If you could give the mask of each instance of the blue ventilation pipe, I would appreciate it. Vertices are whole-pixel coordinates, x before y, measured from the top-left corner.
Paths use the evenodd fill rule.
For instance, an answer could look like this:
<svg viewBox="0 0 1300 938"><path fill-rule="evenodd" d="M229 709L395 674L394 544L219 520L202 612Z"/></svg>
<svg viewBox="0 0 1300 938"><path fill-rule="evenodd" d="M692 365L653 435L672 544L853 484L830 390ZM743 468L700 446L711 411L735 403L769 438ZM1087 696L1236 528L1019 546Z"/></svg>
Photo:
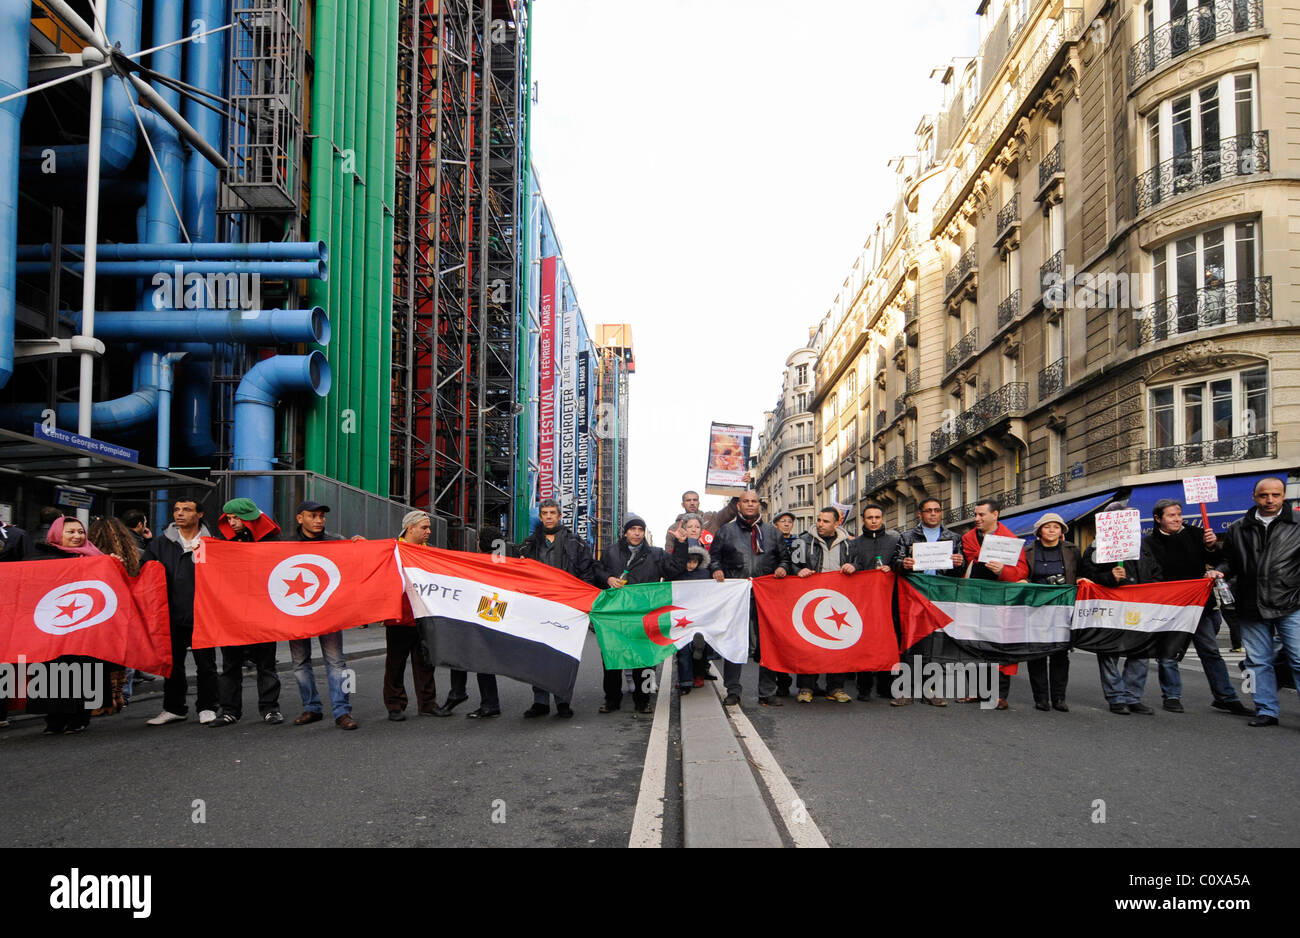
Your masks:
<svg viewBox="0 0 1300 938"><path fill-rule="evenodd" d="M245 374L235 394L232 471L268 472L274 469L276 445L275 427L277 406L283 397L294 392L310 391L320 397L327 396L331 383L331 372L327 358L317 350L303 356L276 356L260 362ZM234 491L236 497L248 497L264 509L273 504L273 479L266 477L236 477Z"/></svg>
<svg viewBox="0 0 1300 938"><path fill-rule="evenodd" d="M20 128L27 97L19 97L0 106L0 389L7 384L13 373L16 312L16 273L18 166L20 151ZM0 56L0 97L26 89L28 80L29 44L27 39L31 9L28 3L9 2L0 6L0 35L18 36L17 48Z"/></svg>
<svg viewBox="0 0 1300 938"><path fill-rule="evenodd" d="M137 360L135 371L135 391L118 399L96 403L92 406L92 427L95 432L119 432L139 427L151 421L157 415L160 357L157 352L143 352ZM30 429L33 424L41 422L47 406L44 402L0 406L0 425L17 428ZM56 424L65 427L77 427L77 402L59 404L56 410Z"/></svg>
<svg viewBox="0 0 1300 938"><path fill-rule="evenodd" d="M95 336L105 341L169 342L180 336L196 341L257 344L312 343L327 345L330 338L330 322L322 307L300 310L197 310L175 309L96 313ZM81 314L76 312L69 317L70 324L80 331Z"/></svg>
<svg viewBox="0 0 1300 938"><path fill-rule="evenodd" d="M159 273L183 277L191 274L210 275L256 275L279 279L327 279L328 264L324 261L199 261L179 263L166 258L145 260L96 262L97 275L151 278ZM19 261L17 267L20 275L49 273L50 261ZM83 261L70 261L63 264L63 269L75 273L82 272Z"/></svg>
<svg viewBox="0 0 1300 938"><path fill-rule="evenodd" d="M328 260L328 247L324 241L301 242L223 243L152 243L143 242L134 244L109 243L97 245L96 254L99 261L164 260L176 262L207 261L218 260L269 261ZM19 245L17 256L21 261L49 260L53 253L51 244ZM64 245L65 261L77 260L84 256L84 245Z"/></svg>
<svg viewBox="0 0 1300 938"><path fill-rule="evenodd" d="M218 241L216 211L218 201L220 172L199 153L191 151L185 167L185 196L183 213L191 241L201 243ZM227 65L227 31L187 43L185 73L186 83L225 99L225 69ZM220 148L225 132L222 115L187 98L184 105L183 115L202 137ZM200 32L226 25L230 22L228 0L190 0L188 22Z"/></svg>

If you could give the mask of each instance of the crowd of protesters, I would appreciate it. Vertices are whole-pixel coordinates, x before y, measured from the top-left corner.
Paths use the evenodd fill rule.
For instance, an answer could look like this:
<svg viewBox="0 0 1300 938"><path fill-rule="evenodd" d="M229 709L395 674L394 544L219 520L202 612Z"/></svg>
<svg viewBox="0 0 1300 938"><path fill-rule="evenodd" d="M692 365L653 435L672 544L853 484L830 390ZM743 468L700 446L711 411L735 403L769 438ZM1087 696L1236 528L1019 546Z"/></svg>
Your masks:
<svg viewBox="0 0 1300 938"><path fill-rule="evenodd" d="M1191 639L1218 710L1254 718L1246 725L1263 728L1279 723L1277 650L1294 671L1300 671L1300 522L1279 478L1257 483L1251 508L1221 536L1185 522L1178 501L1159 500L1137 561L1099 563L1092 545L1080 552L1060 515L1048 512L1038 519L1016 565L978 561L985 536L1014 536L999 519L1001 506L994 498L976 502L974 526L962 535L943 526L940 501L922 500L916 525L903 533L886 528L882 506L868 502L861 511L862 534L847 534L842 511L834 506L819 510L812 530L794 534L795 517L786 511L768 522L756 492L747 490L706 524L697 492L688 491L662 549L648 543L644 519L628 514L617 541L600 556L562 524L559 502L543 499L536 528L508 553L555 567L604 590L664 580L803 576L836 571L849 576L864 570L914 571L913 544L951 543L953 567L924 575L1063 585L1089 580L1106 587L1202 578L1225 579L1231 589L1217 589ZM155 537L141 511L95 520L87 530L78 519L48 508L36 533L0 524L0 562L113 555L133 578L151 561L162 564L167 584L173 669L164 682L162 712L145 722L156 727L188 720L186 654L192 655L196 674L194 702L200 724L217 729L241 722L244 670L255 669L259 720L272 725L283 723L274 643L222 647L220 669L215 648L193 649L195 553L211 533L198 500L176 499L170 524ZM386 651L382 698L390 721L406 720L405 671L410 663L417 714L444 718L469 699L467 672L452 670L450 692L439 705L433 668L413 621L384 623ZM913 701L893 693L891 672L814 675L780 674L759 665L756 691L760 707L780 707L796 685L798 703L809 704L817 695L841 704L851 702L850 681L863 703L875 695L900 708ZM297 506L292 531L284 531L249 498L228 500L216 523L217 537L236 542L339 540L344 536L327 530L329 506L308 499ZM1142 702L1149 660L1097 655L1101 688L1111 713L1149 715L1156 711ZM331 716L339 729L356 730L341 631L316 638L325 666ZM1034 708L1068 713L1069 650L1027 661ZM604 669L602 713L618 712L629 689L635 711L649 713L655 688L652 668L632 670ZM308 725L325 718L312 664L312 640L290 641L290 658L303 709L293 725ZM673 669L678 692L685 695L716 677L711 663L720 659L699 637L678 651ZM84 732L93 713L81 698L29 701L29 712L44 714L47 735ZM1253 674L1253 709L1240 700L1219 649L1217 638L1225 618L1245 648L1245 667ZM1177 659L1157 660L1163 711L1183 714L1182 677ZM111 696L95 714L112 715L129 703L134 678L150 678L107 662ZM477 674L480 705L466 714L471 720L501 716L496 675ZM426 545L432 532L432 518L421 510L404 516L399 539ZM740 706L742 663L721 661L726 706ZM1001 665L995 709L1009 710L1010 679L1018 665ZM522 715L535 719L551 713L552 694L534 687L534 703ZM750 600L750 658L760 661L756 605ZM480 551L496 551L505 543L498 529L480 531ZM570 701L554 698L556 717L573 717ZM925 695L924 702L943 708L947 700ZM0 699L0 727L9 725Z"/></svg>

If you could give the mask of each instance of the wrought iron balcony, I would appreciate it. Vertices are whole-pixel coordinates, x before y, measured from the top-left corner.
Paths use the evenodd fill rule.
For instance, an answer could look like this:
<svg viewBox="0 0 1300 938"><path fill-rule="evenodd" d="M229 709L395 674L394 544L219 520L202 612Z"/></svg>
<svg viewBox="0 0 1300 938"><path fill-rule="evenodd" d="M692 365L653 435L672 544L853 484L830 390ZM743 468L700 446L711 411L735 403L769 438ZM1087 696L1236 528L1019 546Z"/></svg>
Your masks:
<svg viewBox="0 0 1300 938"><path fill-rule="evenodd" d="M797 468L789 473L789 478L794 479L794 478L809 477L813 476L813 471L811 467Z"/></svg>
<svg viewBox="0 0 1300 938"><path fill-rule="evenodd" d="M916 368L909 372L906 377L905 388L905 393L909 395L917 393L920 388L920 369Z"/></svg>
<svg viewBox="0 0 1300 938"><path fill-rule="evenodd" d="M999 494L997 497L1003 509L1005 509L1022 505L1024 500L1023 492L1019 490L1008 490Z"/></svg>
<svg viewBox="0 0 1300 938"><path fill-rule="evenodd" d="M894 418L895 420L904 415L906 408L905 400L901 397L897 397L894 402Z"/></svg>
<svg viewBox="0 0 1300 938"><path fill-rule="evenodd" d="M1220 463L1236 462L1253 459L1275 458L1277 454L1277 432L1270 432L1160 448L1143 450L1140 454L1141 471L1148 472Z"/></svg>
<svg viewBox="0 0 1300 938"><path fill-rule="evenodd" d="M1071 472L1067 471L1041 480L1039 484L1039 497L1044 498L1064 493L1067 489L1071 476Z"/></svg>
<svg viewBox="0 0 1300 938"><path fill-rule="evenodd" d="M909 442L904 446L903 467L910 467L917 464L919 457L919 445L915 442Z"/></svg>
<svg viewBox="0 0 1300 938"><path fill-rule="evenodd" d="M1142 310L1139 327L1141 346L1174 337L1228 325L1246 324L1272 319L1272 277L1261 277L1255 279L1234 281L1192 292L1181 293L1161 300Z"/></svg>
<svg viewBox="0 0 1300 938"><path fill-rule="evenodd" d="M1063 389L1065 385L1066 365L1066 358L1061 358L1041 371L1038 376L1038 399L1042 401Z"/></svg>
<svg viewBox="0 0 1300 938"><path fill-rule="evenodd" d="M1040 190L1047 186L1053 177L1063 172L1062 162L1063 148L1063 140L1059 142L1044 156L1039 168L1039 184Z"/></svg>
<svg viewBox="0 0 1300 938"><path fill-rule="evenodd" d="M1020 223L1019 193L1015 193L996 215L996 229L999 240L1007 232Z"/></svg>
<svg viewBox="0 0 1300 938"><path fill-rule="evenodd" d="M1023 382L1008 383L980 400L956 418L951 428L937 430L932 433L930 456L933 458L964 440L984 430L1010 415L1022 412L1028 408L1028 384Z"/></svg>
<svg viewBox="0 0 1300 938"><path fill-rule="evenodd" d="M877 412L875 420L875 431L878 433L884 430L887 424L887 415L886 411L882 409Z"/></svg>
<svg viewBox="0 0 1300 938"><path fill-rule="evenodd" d="M1201 4L1186 14L1160 27L1131 47L1128 59L1128 78L1130 89L1158 68L1178 57L1218 39L1263 27L1263 0L1201 0Z"/></svg>
<svg viewBox="0 0 1300 938"><path fill-rule="evenodd" d="M814 503L811 499L797 499L790 503L790 509L797 509L812 508Z"/></svg>
<svg viewBox="0 0 1300 938"><path fill-rule="evenodd" d="M1140 214L1165 201L1228 178L1251 175L1270 171L1269 131L1258 131L1224 139L1215 144L1188 151L1163 162L1139 176L1135 183L1135 210Z"/></svg>
<svg viewBox="0 0 1300 938"><path fill-rule="evenodd" d="M897 356L904 352L906 348L906 337L901 331L894 337L892 352L894 356Z"/></svg>
<svg viewBox="0 0 1300 938"><path fill-rule="evenodd" d="M946 509L943 516L943 525L951 525L959 523L974 516L975 507L975 503L967 503L955 507Z"/></svg>
<svg viewBox="0 0 1300 938"><path fill-rule="evenodd" d="M898 457L893 457L875 469L864 478L862 489L864 495L871 495L899 477L899 461Z"/></svg>
<svg viewBox="0 0 1300 938"><path fill-rule="evenodd" d="M1021 303L1021 290L1017 289L1002 301L998 306L997 317L999 329L1004 327L1014 320L1020 311Z"/></svg>
<svg viewBox="0 0 1300 938"><path fill-rule="evenodd" d="M946 357L946 371L951 371L976 352L978 343L978 328L973 329L954 346L948 350Z"/></svg>
<svg viewBox="0 0 1300 938"><path fill-rule="evenodd" d="M1062 305L1064 294L1064 249L1053 254L1040 268L1039 275L1040 291L1046 305L1053 300L1057 301L1054 305Z"/></svg>
<svg viewBox="0 0 1300 938"><path fill-rule="evenodd" d="M950 296L976 271L977 246L973 245L958 258L955 265L947 274L945 278L945 297Z"/></svg>
<svg viewBox="0 0 1300 938"><path fill-rule="evenodd" d="M905 328L914 324L919 320L919 295L914 295L907 303L904 307L904 322Z"/></svg>

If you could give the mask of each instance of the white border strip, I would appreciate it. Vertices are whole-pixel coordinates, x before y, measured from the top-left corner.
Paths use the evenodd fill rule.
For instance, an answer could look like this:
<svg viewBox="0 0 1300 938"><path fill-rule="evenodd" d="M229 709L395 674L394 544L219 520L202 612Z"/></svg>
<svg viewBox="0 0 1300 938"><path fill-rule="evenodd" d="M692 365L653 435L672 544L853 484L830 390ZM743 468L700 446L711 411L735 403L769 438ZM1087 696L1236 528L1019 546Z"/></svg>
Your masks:
<svg viewBox="0 0 1300 938"><path fill-rule="evenodd" d="M666 685L656 677L658 693L628 848L662 848L667 766L669 746L668 734L672 692L675 681ZM670 655L659 674L672 674L674 659Z"/></svg>
<svg viewBox="0 0 1300 938"><path fill-rule="evenodd" d="M829 848L827 842L791 783L761 738L739 706L731 708L723 707L731 722L733 730L747 752L751 763L758 769L758 773L769 793L796 848ZM717 668L710 665L718 680L710 682L721 703L724 695L721 676L717 674Z"/></svg>

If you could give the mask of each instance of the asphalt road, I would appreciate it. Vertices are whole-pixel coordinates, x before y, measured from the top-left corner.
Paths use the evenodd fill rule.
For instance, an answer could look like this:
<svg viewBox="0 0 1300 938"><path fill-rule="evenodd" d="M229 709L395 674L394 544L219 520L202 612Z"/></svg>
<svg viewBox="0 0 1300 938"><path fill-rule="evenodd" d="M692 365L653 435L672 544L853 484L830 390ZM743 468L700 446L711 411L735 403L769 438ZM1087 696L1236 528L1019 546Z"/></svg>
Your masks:
<svg viewBox="0 0 1300 938"><path fill-rule="evenodd" d="M818 698L806 705L789 698L781 709L751 709L752 689L745 695L747 712L831 846L941 847L1036 846L1147 847L1294 846L1300 826L1300 805L1295 796L1300 757L1300 705L1294 691L1283 691L1281 728L1249 729L1247 719L1214 711L1202 671L1194 659L1183 662L1184 714L1164 713L1153 666L1144 701L1158 710L1154 716L1115 716L1105 708L1093 655L1075 652L1072 657L1067 714L1035 711L1024 667L1012 682L1010 711L985 711L974 705L890 707L884 700L838 704ZM1105 823L1095 823L1097 801L1104 801ZM748 665L744 679L749 690L757 676Z"/></svg>
<svg viewBox="0 0 1300 938"><path fill-rule="evenodd" d="M521 718L532 701L530 687L500 678L503 717L485 721L466 720L463 714L478 705L476 682L469 680L470 700L447 719L411 716L403 723L388 722L381 698L383 656L349 659L358 676L353 710L361 729L342 732L329 720L297 728L290 723L301 710L292 673L281 671L284 724L270 727L256 720L254 675L245 673L245 721L222 730L199 726L194 715L185 723L152 728L143 723L161 709L161 699L136 701L120 715L92 720L90 730L77 736L44 737L41 720L28 720L0 732L0 842L10 846L519 846L624 847L628 841L652 718L634 716L627 697L623 712L599 716L601 668L594 636L589 636L575 694L573 720ZM439 698L446 697L447 671L438 668ZM202 801L205 819L197 824L195 800ZM317 666L318 686L325 691L323 667Z"/></svg>

